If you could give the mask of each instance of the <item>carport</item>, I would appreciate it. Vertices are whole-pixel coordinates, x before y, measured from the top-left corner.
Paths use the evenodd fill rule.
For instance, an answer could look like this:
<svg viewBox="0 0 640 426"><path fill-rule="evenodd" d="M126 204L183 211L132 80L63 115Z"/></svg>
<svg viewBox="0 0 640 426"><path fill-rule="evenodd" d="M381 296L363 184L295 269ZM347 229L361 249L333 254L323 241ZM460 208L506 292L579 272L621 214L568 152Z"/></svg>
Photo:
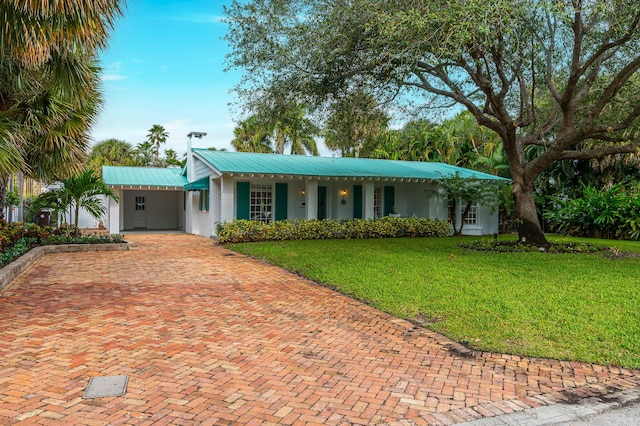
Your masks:
<svg viewBox="0 0 640 426"><path fill-rule="evenodd" d="M107 229L112 233L117 233L129 230L169 230L184 229L184 185L188 182L182 174L182 170L178 168L117 167L113 166L104 166L102 170L104 180L119 197L119 201L109 197L108 205Z"/></svg>

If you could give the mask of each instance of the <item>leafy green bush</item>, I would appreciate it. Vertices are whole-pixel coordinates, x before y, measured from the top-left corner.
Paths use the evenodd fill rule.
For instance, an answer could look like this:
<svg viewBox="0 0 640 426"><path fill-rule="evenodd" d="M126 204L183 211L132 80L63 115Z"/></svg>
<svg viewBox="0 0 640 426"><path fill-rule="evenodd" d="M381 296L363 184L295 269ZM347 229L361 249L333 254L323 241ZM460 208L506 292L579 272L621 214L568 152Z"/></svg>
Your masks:
<svg viewBox="0 0 640 426"><path fill-rule="evenodd" d="M65 230L52 228L48 226L42 227L32 223L23 224L18 222L10 224L4 220L0 220L0 267L6 265L32 248L39 245L62 244L72 244L70 243L82 244L120 243L124 241L124 236L120 234L88 235L75 237L67 235Z"/></svg>
<svg viewBox="0 0 640 426"><path fill-rule="evenodd" d="M36 241L34 238L25 237L19 239L10 247L5 251L0 252L0 266L3 266L11 262L25 253L34 245Z"/></svg>
<svg viewBox="0 0 640 426"><path fill-rule="evenodd" d="M47 245L72 244L95 244L116 243L120 243L124 242L124 235L120 234L105 234L103 235L86 235L77 237L64 235L52 235L41 239L41 245Z"/></svg>
<svg viewBox="0 0 640 426"><path fill-rule="evenodd" d="M551 200L555 208L544 212L544 218L554 231L566 235L602 238L615 238L636 240L640 239L640 196L634 192L629 192L624 186L622 182L606 190L599 190L590 186L584 186L582 198L564 200L556 197Z"/></svg>
<svg viewBox="0 0 640 426"><path fill-rule="evenodd" d="M268 224L259 221L239 220L217 225L217 233L220 243L231 243L288 240L335 239L354 239L377 238L410 237L440 237L449 235L450 229L446 221L423 218L397 218L385 217L378 220L365 220L361 219L345 220L288 220L278 221Z"/></svg>

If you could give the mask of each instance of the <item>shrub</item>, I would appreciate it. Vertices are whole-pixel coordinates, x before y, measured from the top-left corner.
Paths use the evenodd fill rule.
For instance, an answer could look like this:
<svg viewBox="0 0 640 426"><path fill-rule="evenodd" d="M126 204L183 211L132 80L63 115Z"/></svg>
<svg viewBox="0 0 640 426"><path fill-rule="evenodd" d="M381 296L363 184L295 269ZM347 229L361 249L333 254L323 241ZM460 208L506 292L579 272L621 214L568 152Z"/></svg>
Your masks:
<svg viewBox="0 0 640 426"><path fill-rule="evenodd" d="M120 243L124 242L124 235L120 234L105 234L103 235L86 235L77 237L65 235L50 235L41 239L41 245L47 245L72 244L95 244L116 243Z"/></svg>
<svg viewBox="0 0 640 426"><path fill-rule="evenodd" d="M278 221L267 224L258 221L236 220L228 223L218 224L217 229L218 240L222 243L231 243L288 240L335 239L354 239L408 237L440 237L449 235L450 229L446 221L423 218L397 218L385 217L378 220L365 220L361 219L345 220L288 220Z"/></svg>
<svg viewBox="0 0 640 426"><path fill-rule="evenodd" d="M0 267L9 263L35 246L40 245L77 243L82 244L119 243L124 242L124 236L120 234L88 235L76 237L68 236L64 230L51 228L50 226L42 227L32 223L15 223L9 224L4 220L0 220Z"/></svg>
<svg viewBox="0 0 640 426"><path fill-rule="evenodd" d="M583 194L581 198L564 200L556 197L551 200L555 208L544 212L544 217L554 231L566 235L602 238L614 238L640 240L640 195L626 191L622 183L605 190L598 190L589 186L583 187Z"/></svg>

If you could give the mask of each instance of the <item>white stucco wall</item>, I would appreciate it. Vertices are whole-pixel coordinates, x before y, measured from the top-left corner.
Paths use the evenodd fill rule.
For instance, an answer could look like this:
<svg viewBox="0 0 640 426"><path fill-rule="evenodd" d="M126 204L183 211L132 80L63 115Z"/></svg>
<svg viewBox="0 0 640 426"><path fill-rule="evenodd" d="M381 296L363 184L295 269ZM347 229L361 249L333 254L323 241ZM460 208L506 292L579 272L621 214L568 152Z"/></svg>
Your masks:
<svg viewBox="0 0 640 426"><path fill-rule="evenodd" d="M300 180L295 181L288 182L287 207L288 219L304 219L306 212L306 203L305 184Z"/></svg>
<svg viewBox="0 0 640 426"><path fill-rule="evenodd" d="M287 183L287 219L312 219L317 218L318 187L327 187L327 217L331 219L349 219L353 217L354 201L354 185L362 185L362 209L364 218L374 218L374 188L380 188L381 196L381 206L384 207L384 186L395 186L394 204L398 213L403 217L423 217L441 220L447 220L446 196L440 192L436 183L417 183L378 181L369 180L365 181L340 180L296 179L285 180L279 179L236 177L226 176L214 178L211 184L210 212L198 212L198 200L195 194L189 204L192 214L188 214L193 222L192 229L187 228L187 232L208 236L215 235L215 228L218 223L232 221L236 216L236 183L240 181L263 185L271 184L275 188L275 182ZM492 234L498 230L497 212L492 213L490 207L480 206L478 210L478 223L477 227L465 226L463 232L474 234ZM274 192L274 210L276 201ZM340 202L345 199L345 205Z"/></svg>
<svg viewBox="0 0 640 426"><path fill-rule="evenodd" d="M208 211L204 208L205 202L202 202L203 208L202 210L199 209L200 203L199 197L208 194L211 196L211 191L208 192L194 191L192 209L193 207L193 220L194 234L209 237L214 235L213 218L213 213L211 210L211 198L209 202L210 209Z"/></svg>

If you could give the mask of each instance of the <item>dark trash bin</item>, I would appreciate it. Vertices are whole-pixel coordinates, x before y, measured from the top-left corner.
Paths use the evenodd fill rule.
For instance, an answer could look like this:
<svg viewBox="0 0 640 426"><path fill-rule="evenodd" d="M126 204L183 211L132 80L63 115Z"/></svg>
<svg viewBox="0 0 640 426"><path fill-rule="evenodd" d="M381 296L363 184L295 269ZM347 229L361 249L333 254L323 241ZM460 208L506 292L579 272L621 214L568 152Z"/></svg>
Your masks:
<svg viewBox="0 0 640 426"><path fill-rule="evenodd" d="M36 224L39 226L49 226L50 224L50 218L51 212L43 210L41 210L37 213L36 220Z"/></svg>

